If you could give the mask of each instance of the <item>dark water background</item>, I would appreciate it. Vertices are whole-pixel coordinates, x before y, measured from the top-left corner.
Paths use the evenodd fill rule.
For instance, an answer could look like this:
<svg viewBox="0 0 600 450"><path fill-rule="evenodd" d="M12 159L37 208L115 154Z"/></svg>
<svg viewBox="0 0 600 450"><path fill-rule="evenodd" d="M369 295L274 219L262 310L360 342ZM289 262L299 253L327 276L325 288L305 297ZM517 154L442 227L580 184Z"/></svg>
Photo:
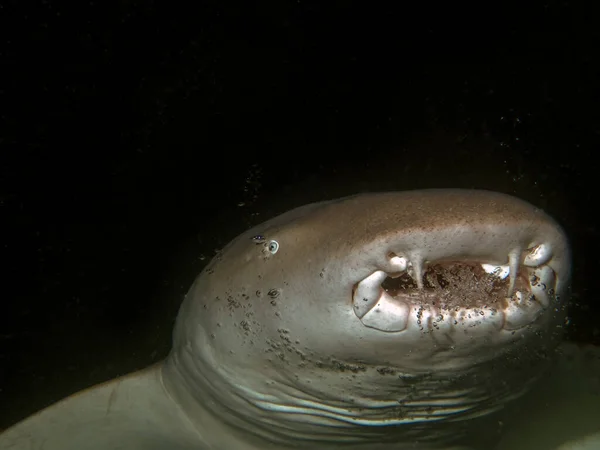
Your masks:
<svg viewBox="0 0 600 450"><path fill-rule="evenodd" d="M597 184L600 178L597 156L600 141L598 29L598 8L593 2L535 1L515 5L484 2L478 6L403 5L374 6L366 3L287 1L170 3L154 1L66 2L48 1L0 2L0 386L0 429L79 389L146 366L165 357L170 347L171 328L183 295L196 274L217 250L247 227L300 204L365 191L435 187L471 187L497 190L517 195L545 209L565 227L574 245L574 290L569 339L600 344L600 309L596 291L599 248Z"/></svg>

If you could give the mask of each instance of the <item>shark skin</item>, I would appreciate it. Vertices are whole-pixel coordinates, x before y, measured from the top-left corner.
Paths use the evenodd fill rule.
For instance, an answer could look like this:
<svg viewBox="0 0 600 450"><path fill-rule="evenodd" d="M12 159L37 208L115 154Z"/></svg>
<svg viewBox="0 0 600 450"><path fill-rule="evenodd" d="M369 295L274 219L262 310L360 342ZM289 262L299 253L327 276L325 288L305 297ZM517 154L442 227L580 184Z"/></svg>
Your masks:
<svg viewBox="0 0 600 450"><path fill-rule="evenodd" d="M486 449L519 440L519 424L497 437L497 417L543 386L565 385L563 377L593 378L586 363L565 369L564 351L578 353L562 341L562 330L569 293L571 262L568 240L560 226L544 212L517 198L490 191L440 189L363 194L299 207L244 232L225 247L196 278L181 307L173 334L173 348L166 360L147 369L81 391L20 422L0 435L0 449L88 450L145 449L330 449L441 450ZM585 428L576 436L557 433L547 450L591 450L597 442L596 430ZM563 389L567 399L575 396L572 390Z"/></svg>

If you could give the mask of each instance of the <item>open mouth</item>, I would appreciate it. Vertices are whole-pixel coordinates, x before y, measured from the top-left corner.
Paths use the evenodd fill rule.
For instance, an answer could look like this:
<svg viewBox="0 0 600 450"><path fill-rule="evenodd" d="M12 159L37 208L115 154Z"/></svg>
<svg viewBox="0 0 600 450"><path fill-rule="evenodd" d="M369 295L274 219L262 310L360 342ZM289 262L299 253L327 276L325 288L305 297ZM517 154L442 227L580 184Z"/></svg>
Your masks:
<svg viewBox="0 0 600 450"><path fill-rule="evenodd" d="M546 264L550 258L542 245L522 252L508 254L506 265L465 259L449 259L419 263L413 263L408 258L391 253L388 256L390 263L399 270L393 273L378 270L355 285L353 293L353 304L355 313L365 326L388 332L399 332L407 330L418 330L424 332L452 332L459 328L471 329L484 326L486 330L491 326L495 329L513 331L524 327L536 321L557 300L555 272Z"/></svg>

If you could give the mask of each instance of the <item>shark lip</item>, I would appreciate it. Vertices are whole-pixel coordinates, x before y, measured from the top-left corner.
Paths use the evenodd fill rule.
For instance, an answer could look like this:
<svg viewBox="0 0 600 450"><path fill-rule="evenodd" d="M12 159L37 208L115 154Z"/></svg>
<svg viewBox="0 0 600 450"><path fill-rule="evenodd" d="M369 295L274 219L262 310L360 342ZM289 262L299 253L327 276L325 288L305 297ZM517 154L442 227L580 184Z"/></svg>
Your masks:
<svg viewBox="0 0 600 450"><path fill-rule="evenodd" d="M457 328L471 329L473 332L492 329L514 331L533 323L557 300L555 271L546 263L548 259L541 248L533 248L526 256L515 259L509 255L509 263L502 265L465 259L427 262L416 268L409 260L393 254L389 255L390 260L395 262L399 270L393 273L377 270L356 284L353 290L353 306L355 314L365 326L386 332L402 332L411 330L425 332L451 332Z"/></svg>

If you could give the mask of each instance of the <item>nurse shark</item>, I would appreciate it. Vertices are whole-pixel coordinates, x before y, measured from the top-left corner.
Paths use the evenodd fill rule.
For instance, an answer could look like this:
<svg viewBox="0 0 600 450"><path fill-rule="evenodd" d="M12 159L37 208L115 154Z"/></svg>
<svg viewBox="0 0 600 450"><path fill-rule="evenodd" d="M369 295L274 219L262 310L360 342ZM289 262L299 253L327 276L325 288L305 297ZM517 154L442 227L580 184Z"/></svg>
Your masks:
<svg viewBox="0 0 600 450"><path fill-rule="evenodd" d="M470 434L487 423L488 418L532 388L544 374L561 339L570 279L571 259L567 238L559 225L544 212L517 198L489 191L446 189L363 194L299 207L244 232L225 247L198 275L181 306L173 334L173 348L165 362L77 393L11 427L0 436L0 450L193 449L253 450L264 449L471 449ZM598 436L591 435L562 448L599 448Z"/></svg>

